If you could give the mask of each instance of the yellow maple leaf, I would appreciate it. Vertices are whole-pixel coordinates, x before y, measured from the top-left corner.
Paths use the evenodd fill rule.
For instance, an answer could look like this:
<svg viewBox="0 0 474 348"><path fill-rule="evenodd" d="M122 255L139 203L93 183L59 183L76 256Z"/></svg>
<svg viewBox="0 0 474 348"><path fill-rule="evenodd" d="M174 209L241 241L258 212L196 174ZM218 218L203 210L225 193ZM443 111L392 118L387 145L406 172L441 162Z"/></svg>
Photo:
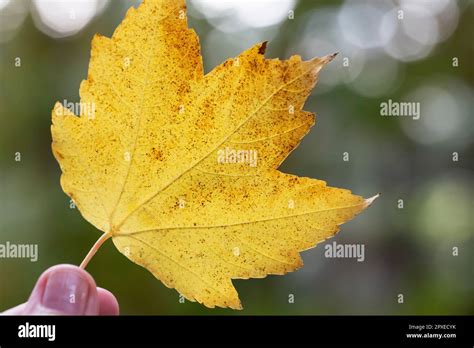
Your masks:
<svg viewBox="0 0 474 348"><path fill-rule="evenodd" d="M132 261L146 268L167 286L175 289L191 301L197 301L209 307L219 306L240 309L241 304L231 279L263 278L269 274L283 274L300 268L303 264L299 253L334 235L340 225L370 205L373 199L365 200L347 190L329 187L323 181L281 173L277 168L314 124L314 115L301 109L316 81L319 71L333 56L304 61L297 55L285 61L264 59L266 43L258 44L204 75L198 39L194 31L188 28L184 0L147 0L137 9L131 8L111 38L96 35L93 39L88 77L80 85L81 113L77 116L57 102L52 113L52 150L62 169L61 186L74 201L85 219L104 232L80 266L84 267L103 242L111 237L116 247Z"/></svg>

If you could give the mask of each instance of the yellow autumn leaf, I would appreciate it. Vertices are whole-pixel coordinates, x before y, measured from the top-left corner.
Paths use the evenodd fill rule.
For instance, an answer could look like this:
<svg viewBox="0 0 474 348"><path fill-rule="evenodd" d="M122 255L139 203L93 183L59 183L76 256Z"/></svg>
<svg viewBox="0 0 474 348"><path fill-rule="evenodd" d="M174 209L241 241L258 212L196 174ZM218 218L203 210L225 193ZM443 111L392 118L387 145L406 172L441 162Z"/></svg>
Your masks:
<svg viewBox="0 0 474 348"><path fill-rule="evenodd" d="M218 306L240 309L241 304L231 279L262 278L269 274L284 274L302 267L301 252L334 235L342 224L367 207L373 199L365 200L347 190L329 187L323 181L281 173L277 168L307 133L314 122L314 115L301 109L315 84L320 70L333 56L304 61L297 55L285 61L264 59L266 43L258 44L204 75L198 38L195 32L188 28L184 0L147 0L136 9L132 7L111 38L96 35L93 39L88 76L80 85L81 114L77 116L57 102L52 113L52 150L62 170L61 187L74 201L84 218L104 233L83 262L83 268L103 242L111 237L115 245L126 257L149 270L168 287L174 288L188 299L212 307Z"/></svg>

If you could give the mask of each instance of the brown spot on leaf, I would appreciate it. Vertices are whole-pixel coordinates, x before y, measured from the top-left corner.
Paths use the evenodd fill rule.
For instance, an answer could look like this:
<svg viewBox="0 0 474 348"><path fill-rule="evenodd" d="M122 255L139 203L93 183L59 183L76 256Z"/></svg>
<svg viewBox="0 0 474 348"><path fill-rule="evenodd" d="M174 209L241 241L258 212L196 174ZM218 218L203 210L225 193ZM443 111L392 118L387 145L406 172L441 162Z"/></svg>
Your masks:
<svg viewBox="0 0 474 348"><path fill-rule="evenodd" d="M163 156L162 152L154 147L152 149L152 155L156 160L161 161L163 160Z"/></svg>
<svg viewBox="0 0 474 348"><path fill-rule="evenodd" d="M65 158L64 157L63 154L58 151L54 149L53 150L53 154L54 152L55 157L61 160Z"/></svg>

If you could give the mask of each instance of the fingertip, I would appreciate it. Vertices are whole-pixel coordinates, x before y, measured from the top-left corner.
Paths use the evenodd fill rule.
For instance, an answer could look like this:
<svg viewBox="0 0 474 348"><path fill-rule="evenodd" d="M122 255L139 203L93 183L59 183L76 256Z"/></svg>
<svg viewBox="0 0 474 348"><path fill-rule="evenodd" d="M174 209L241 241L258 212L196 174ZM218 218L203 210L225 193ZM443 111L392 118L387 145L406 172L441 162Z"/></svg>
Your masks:
<svg viewBox="0 0 474 348"><path fill-rule="evenodd" d="M95 281L89 273L77 266L64 264L51 267L41 274L25 307L25 314L52 314L75 315L95 315L99 313L99 305Z"/></svg>
<svg viewBox="0 0 474 348"><path fill-rule="evenodd" d="M115 296L109 291L105 289L98 287L97 290L98 294L99 306L99 315L105 315L114 316L119 315L119 305L117 300Z"/></svg>

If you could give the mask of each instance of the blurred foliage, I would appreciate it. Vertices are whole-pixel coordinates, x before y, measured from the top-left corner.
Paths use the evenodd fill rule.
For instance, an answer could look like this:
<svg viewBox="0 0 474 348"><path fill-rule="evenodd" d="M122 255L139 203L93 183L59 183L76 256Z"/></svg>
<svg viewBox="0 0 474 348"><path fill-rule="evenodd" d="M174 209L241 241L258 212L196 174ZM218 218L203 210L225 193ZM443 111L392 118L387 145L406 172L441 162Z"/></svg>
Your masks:
<svg viewBox="0 0 474 348"><path fill-rule="evenodd" d="M474 188L472 133L473 118L471 98L468 136L460 140L454 138L432 145L421 144L407 135L402 126L403 122L416 122L408 119L384 118L379 115L380 102L388 99L399 100L418 85L442 81L437 76L450 76L471 90L474 86L473 51L474 14L472 3L462 3L458 27L449 39L439 44L427 58L410 62L398 62L403 73L396 89L387 95L370 98L359 95L347 85L341 84L323 93L314 92L304 108L318 114L318 123L282 166L282 171L326 180L331 186L346 187L367 197L381 191L382 196L367 212L344 226L334 240L340 243L365 243L366 261L359 263L351 259L326 259L322 245L303 254L305 268L285 276L270 276L264 279L235 281L245 309L238 313L223 309L209 310L195 303L178 303L178 293L165 287L144 269L133 264L116 251L111 242L106 243L89 265L88 270L100 285L116 293L123 314L474 314L473 234ZM26 300L37 278L46 268L58 263L79 264L99 235L99 231L85 221L77 210L69 208L69 200L59 185L60 170L51 153L50 116L52 107L57 100L78 101L79 84L87 75L91 38L96 32L110 37L131 3L124 1L114 1L79 34L62 39L53 39L38 30L29 15L13 38L0 44L1 186L0 243L38 243L39 261L0 259L0 311ZM302 39L298 17L327 6L338 8L343 1L303 1L299 2L295 10L295 20L282 22L270 43L267 56L284 58L300 53L293 50ZM200 36L206 71L212 70L213 64L240 53L234 46L225 45L234 33L217 32L222 38L218 47L208 45L208 39L215 30L207 20L190 17L190 24ZM256 42L253 31L240 33L248 42ZM459 56L460 66L455 70L451 65L452 56ZM454 151L460 152L460 160L454 163L450 157ZM14 57L22 57L21 69L14 66ZM350 162L344 162L341 155L347 150L350 154ZM397 304L397 296L404 293L405 304ZM397 209L397 199L404 199L404 209ZM288 303L288 294L295 294L295 304ZM459 257L452 256L453 246L459 247ZM16 151L21 153L21 162L14 161ZM342 69L340 60L335 60L336 69Z"/></svg>

